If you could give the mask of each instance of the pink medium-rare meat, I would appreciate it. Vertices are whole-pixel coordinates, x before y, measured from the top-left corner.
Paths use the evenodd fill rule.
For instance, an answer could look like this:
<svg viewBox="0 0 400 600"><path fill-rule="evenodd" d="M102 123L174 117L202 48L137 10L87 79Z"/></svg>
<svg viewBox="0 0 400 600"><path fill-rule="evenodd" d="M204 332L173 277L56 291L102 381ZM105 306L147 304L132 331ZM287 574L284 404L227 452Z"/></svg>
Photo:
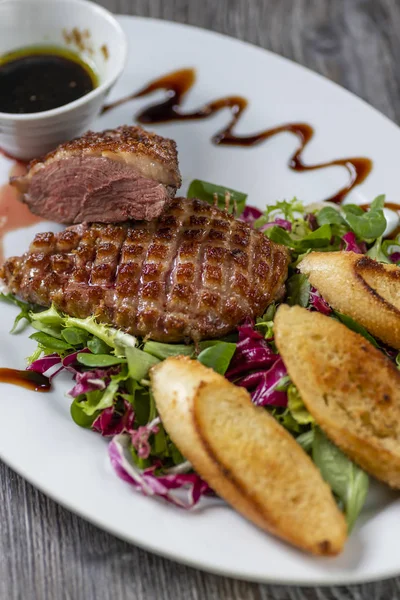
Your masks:
<svg viewBox="0 0 400 600"><path fill-rule="evenodd" d="M111 225L95 224L74 226L58 234L48 233L37 234L27 254L7 260L1 271L1 276L11 292L27 301L44 306L54 303L56 307L70 315L83 318L94 315L101 321L134 334L165 342L218 337L225 335L246 319L254 319L262 314L270 303L282 295L289 261L288 250L224 212L196 199L176 198L164 214L150 222L131 222Z"/></svg>
<svg viewBox="0 0 400 600"><path fill-rule="evenodd" d="M54 221L65 224L87 222L117 222L130 219L150 220L159 216L170 203L181 183L175 142L134 126L123 126L113 130L107 130L99 133L88 132L81 137L61 145L42 159L31 161L26 175L12 178L11 182L22 194L22 198L33 213Z"/></svg>

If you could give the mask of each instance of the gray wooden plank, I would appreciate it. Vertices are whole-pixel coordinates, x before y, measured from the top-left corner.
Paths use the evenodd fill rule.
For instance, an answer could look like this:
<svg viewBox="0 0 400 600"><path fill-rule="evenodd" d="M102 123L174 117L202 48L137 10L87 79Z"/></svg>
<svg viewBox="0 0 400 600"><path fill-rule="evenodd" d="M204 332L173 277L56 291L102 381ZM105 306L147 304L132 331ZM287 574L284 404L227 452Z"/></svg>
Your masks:
<svg viewBox="0 0 400 600"><path fill-rule="evenodd" d="M400 596L400 578L366 585L335 588L294 588L253 584L207 574L153 555L123 542L87 523L56 504L30 485L4 465L0 465L0 598L38 600L103 600L113 599L240 600L397 600ZM100 0L100 4L116 12L162 18L196 25L229 34L267 48L307 66L339 83L365 99L395 121L400 122L400 72L397 63L400 52L400 4L395 0L239 0ZM132 519L141 517L133 514Z"/></svg>

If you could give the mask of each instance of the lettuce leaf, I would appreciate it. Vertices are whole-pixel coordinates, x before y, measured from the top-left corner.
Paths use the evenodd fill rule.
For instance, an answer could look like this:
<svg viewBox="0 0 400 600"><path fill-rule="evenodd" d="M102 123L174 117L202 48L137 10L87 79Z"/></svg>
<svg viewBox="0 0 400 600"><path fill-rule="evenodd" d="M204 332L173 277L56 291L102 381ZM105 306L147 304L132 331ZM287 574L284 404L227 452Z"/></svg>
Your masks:
<svg viewBox="0 0 400 600"><path fill-rule="evenodd" d="M237 216L241 215L245 207L247 196L248 195L224 186L214 184L197 179L195 179L190 184L187 193L187 198L197 198L214 205L214 198L217 198L217 207L224 211L226 206L225 196L228 191L230 197L229 212L233 212L234 204L236 204L236 214Z"/></svg>
<svg viewBox="0 0 400 600"><path fill-rule="evenodd" d="M31 321L31 312L34 307L34 305L21 301L14 296L14 295L10 293L6 294L1 292L0 295L0 300L1 300L9 304L12 304L18 307L20 311L15 318L12 327L10 331L11 334L16 333L19 325L21 321L25 321L22 327L18 330L21 332L28 326Z"/></svg>
<svg viewBox="0 0 400 600"><path fill-rule="evenodd" d="M308 277L304 274L296 273L289 278L286 282L287 295L286 300L287 304L291 306L295 305L299 305L303 307L307 307L309 305L311 286L308 280Z"/></svg>
<svg viewBox="0 0 400 600"><path fill-rule="evenodd" d="M290 384L287 391L288 401L288 408L293 418L301 425L307 425L316 423L314 417L310 414L305 406L303 401L298 390L294 384Z"/></svg>
<svg viewBox="0 0 400 600"><path fill-rule="evenodd" d="M345 215L346 220L355 234L362 240L373 240L383 235L385 231L387 223L383 211L385 200L385 195L377 196L372 203L369 211L365 212L356 205L344 205L342 209Z"/></svg>
<svg viewBox="0 0 400 600"><path fill-rule="evenodd" d="M213 369L218 373L222 375L225 374L234 355L236 350L236 343L220 342L203 350L197 357L198 361L204 365Z"/></svg>
<svg viewBox="0 0 400 600"><path fill-rule="evenodd" d="M367 474L354 463L324 435L322 431L317 427L314 431L314 437L312 449L312 456L315 463L321 472L322 476L332 489L335 494L343 504L349 531L350 532L353 527L358 516L362 509L367 495L369 484L369 478Z"/></svg>

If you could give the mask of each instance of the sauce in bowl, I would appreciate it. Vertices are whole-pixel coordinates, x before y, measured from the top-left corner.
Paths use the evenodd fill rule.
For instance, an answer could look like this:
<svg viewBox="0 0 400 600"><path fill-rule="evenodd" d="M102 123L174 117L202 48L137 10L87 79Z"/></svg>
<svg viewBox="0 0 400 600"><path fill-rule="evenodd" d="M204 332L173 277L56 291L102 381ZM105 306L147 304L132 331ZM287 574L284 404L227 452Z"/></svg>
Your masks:
<svg viewBox="0 0 400 600"><path fill-rule="evenodd" d="M0 57L0 112L15 114L35 113L50 110L67 104L85 95L94 89L98 84L97 76L88 64L83 61L78 54L62 48L49 46L47 47L30 47L14 51Z"/></svg>

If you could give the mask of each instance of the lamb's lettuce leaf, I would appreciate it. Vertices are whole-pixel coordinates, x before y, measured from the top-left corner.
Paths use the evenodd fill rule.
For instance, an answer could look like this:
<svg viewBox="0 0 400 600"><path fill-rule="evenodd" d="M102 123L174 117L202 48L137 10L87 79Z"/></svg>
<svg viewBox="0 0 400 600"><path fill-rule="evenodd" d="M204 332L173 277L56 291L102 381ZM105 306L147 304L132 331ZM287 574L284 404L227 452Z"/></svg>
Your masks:
<svg viewBox="0 0 400 600"><path fill-rule="evenodd" d="M314 431L314 436L312 448L312 456L315 463L321 472L322 476L332 489L335 494L343 504L349 531L351 531L360 512L363 506L367 495L369 484L369 478L367 474L354 463L336 446L332 443L317 426Z"/></svg>
<svg viewBox="0 0 400 600"><path fill-rule="evenodd" d="M187 193L187 198L197 198L214 205L216 198L218 208L224 210L226 206L226 198L229 193L229 212L233 212L234 205L236 205L236 216L239 216L243 212L247 198L247 194L232 189L225 186L218 185L201 180L195 179L190 184Z"/></svg>
<svg viewBox="0 0 400 600"><path fill-rule="evenodd" d="M204 365L213 369L219 374L224 375L226 372L232 359L236 349L236 344L227 342L220 342L206 348L198 355L197 359Z"/></svg>

